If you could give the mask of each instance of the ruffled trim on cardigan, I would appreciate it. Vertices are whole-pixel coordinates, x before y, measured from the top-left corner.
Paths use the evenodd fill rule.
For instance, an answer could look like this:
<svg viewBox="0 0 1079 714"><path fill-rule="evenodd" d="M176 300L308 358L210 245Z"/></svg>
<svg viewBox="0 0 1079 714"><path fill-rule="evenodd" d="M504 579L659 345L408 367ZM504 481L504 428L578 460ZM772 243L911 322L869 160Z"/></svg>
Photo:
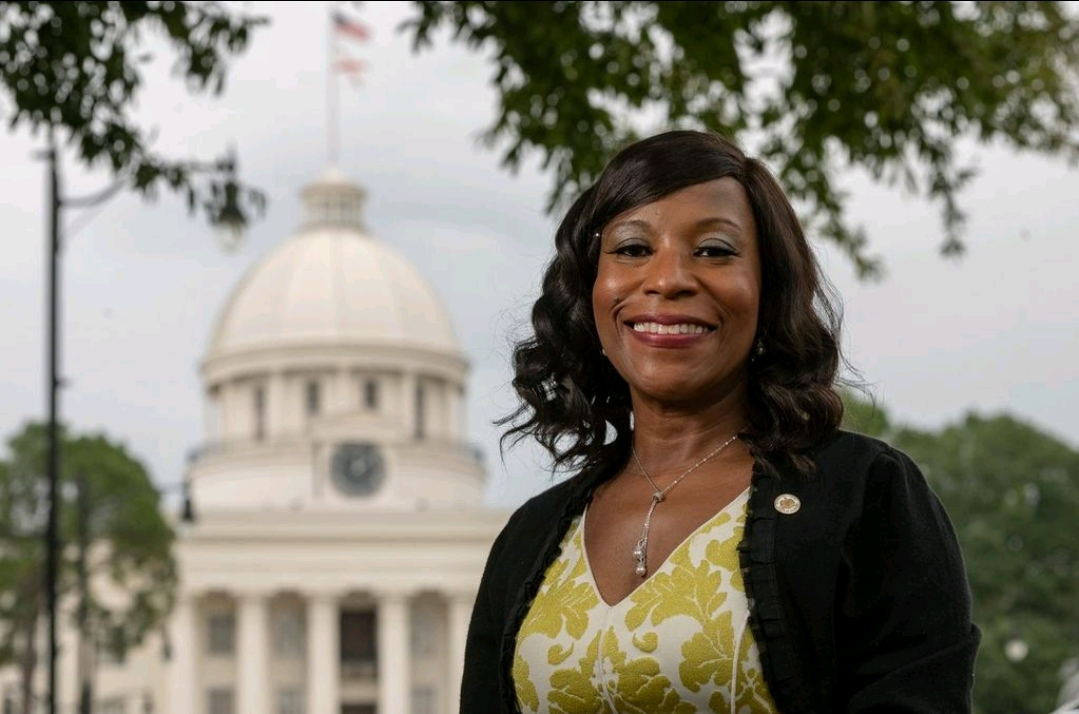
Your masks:
<svg viewBox="0 0 1079 714"><path fill-rule="evenodd" d="M579 473L568 486L571 490L554 529L550 529L537 561L531 570L532 576L523 584L502 637L500 659L502 676L500 688L503 710L509 712L517 712L516 693L512 677L511 665L515 651L517 634L541 586L548 568L562 553L561 543L574 518L584 512L596 488L615 473L614 467Z"/></svg>
<svg viewBox="0 0 1079 714"><path fill-rule="evenodd" d="M780 711L812 714L817 711L809 694L804 690L793 639L788 630L781 603L775 558L776 511L772 503L777 495L778 480L761 462L755 462L743 536L738 549L744 588L749 605L750 615L749 624L759 651L761 663L770 692Z"/></svg>

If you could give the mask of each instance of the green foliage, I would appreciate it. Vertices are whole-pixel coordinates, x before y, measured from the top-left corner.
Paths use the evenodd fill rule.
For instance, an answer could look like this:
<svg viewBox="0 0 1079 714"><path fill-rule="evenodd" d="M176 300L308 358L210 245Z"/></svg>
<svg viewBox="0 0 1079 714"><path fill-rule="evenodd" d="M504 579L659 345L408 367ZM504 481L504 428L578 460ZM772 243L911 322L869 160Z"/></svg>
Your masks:
<svg viewBox="0 0 1079 714"><path fill-rule="evenodd" d="M224 88L228 60L244 52L253 30L266 22L264 18L235 14L216 2L0 2L0 116L12 130L26 124L35 132L52 127L58 141L72 146L81 162L90 167L104 166L123 183L152 199L162 187L184 195L190 210L203 210L214 223L222 219L229 204L239 210L241 219L264 208L264 195L238 183L233 176L233 158L223 158L208 164L165 158L152 151L153 134L137 125L131 114L143 83L143 66L153 58L139 47L147 36L155 34L165 38L177 57L173 69L192 93L220 93Z"/></svg>
<svg viewBox="0 0 1079 714"><path fill-rule="evenodd" d="M975 604L975 618L985 633L976 672L976 706L982 714L1043 714L1053 709L1061 683L1058 676L1062 662L1079 653L1079 515L1079 454L1060 441L1010 417L985 418L972 415L936 434L904 428L894 434L893 442L918 461L952 517L966 558ZM1018 639L1027 643L1030 652L1019 662L1010 661L1004 652L1007 642Z"/></svg>
<svg viewBox="0 0 1079 714"><path fill-rule="evenodd" d="M455 41L485 53L494 67L492 80L500 99L497 118L483 135L489 146L503 146L502 164L514 170L534 150L555 173L548 209L553 210L593 182L612 151L660 128L687 127L718 130L750 144L771 167L806 217L810 231L843 247L863 276L879 275L880 263L867 254L865 232L845 219L846 196L834 187L836 176L849 167L862 167L878 182L901 183L912 193L940 205L944 230L943 253L959 253L965 217L957 196L975 172L957 161L953 141L959 135L1074 161L1079 157L1079 97L1075 90L1079 72L1079 25L1059 2L454 2L414 1L415 15L403 25L417 51L430 46L444 27Z"/></svg>
<svg viewBox="0 0 1079 714"><path fill-rule="evenodd" d="M88 627L94 636L120 652L141 642L147 634L162 625L173 605L178 576L172 553L174 534L161 512L158 494L142 465L123 449L103 436L78 436L62 433L60 535L62 544L59 574L60 599L72 606L76 595L76 565L80 509L77 502L77 483L81 476L88 489L86 520L90 590ZM45 424L30 424L8 441L10 458L0 462L0 665L15 663L32 669L34 659L26 644L33 641L33 632L44 613L44 533L47 515L47 484L46 475L47 433ZM122 593L121 601L102 599L100 589Z"/></svg>
<svg viewBox="0 0 1079 714"><path fill-rule="evenodd" d="M852 390L840 390L844 408L842 428L856 432L883 439L890 431L891 427L889 416L883 406L878 404L870 397L863 399Z"/></svg>

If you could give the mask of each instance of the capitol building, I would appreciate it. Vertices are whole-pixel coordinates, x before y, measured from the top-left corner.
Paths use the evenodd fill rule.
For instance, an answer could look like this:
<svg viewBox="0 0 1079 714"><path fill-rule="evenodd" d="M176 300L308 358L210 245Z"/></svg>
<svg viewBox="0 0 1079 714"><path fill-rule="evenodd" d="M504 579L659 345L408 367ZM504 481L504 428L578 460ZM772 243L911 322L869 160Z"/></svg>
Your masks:
<svg viewBox="0 0 1079 714"><path fill-rule="evenodd" d="M479 454L467 441L465 412L468 364L443 303L415 267L384 243L368 235L362 224L363 190L332 169L301 192L306 216L299 230L249 270L220 310L200 366L206 444L194 452L185 471L196 518L177 525L176 555L181 583L167 629L118 661L94 662L94 714L455 714L468 621L486 555L509 512L484 506L485 472ZM77 712L77 636L68 628L61 633L59 711Z"/></svg>

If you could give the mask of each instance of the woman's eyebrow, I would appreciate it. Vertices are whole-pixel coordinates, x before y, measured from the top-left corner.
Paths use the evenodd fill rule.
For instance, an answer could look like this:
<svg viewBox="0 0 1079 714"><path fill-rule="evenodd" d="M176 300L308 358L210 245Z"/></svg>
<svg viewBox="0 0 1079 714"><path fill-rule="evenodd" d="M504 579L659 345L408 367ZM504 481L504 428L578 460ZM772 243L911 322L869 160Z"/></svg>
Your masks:
<svg viewBox="0 0 1079 714"><path fill-rule="evenodd" d="M611 232L622 230L626 228L638 228L647 230L651 230L652 228L651 224L646 220L637 218L639 219L629 219L615 223L610 228Z"/></svg>
<svg viewBox="0 0 1079 714"><path fill-rule="evenodd" d="M725 217L710 217L699 220L696 225L697 229L716 227L725 228L733 231L740 236L743 230L740 224L733 220Z"/></svg>

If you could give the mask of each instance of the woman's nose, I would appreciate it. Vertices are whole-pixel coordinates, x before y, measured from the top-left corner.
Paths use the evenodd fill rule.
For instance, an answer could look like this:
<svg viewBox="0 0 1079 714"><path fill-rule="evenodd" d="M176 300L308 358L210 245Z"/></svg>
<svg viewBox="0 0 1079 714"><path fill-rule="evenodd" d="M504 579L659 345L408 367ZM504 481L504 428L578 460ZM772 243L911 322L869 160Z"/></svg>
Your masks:
<svg viewBox="0 0 1079 714"><path fill-rule="evenodd" d="M643 287L646 292L671 297L684 293L692 292L696 285L690 263L692 257L676 249L664 247L655 252L645 268L648 272Z"/></svg>

